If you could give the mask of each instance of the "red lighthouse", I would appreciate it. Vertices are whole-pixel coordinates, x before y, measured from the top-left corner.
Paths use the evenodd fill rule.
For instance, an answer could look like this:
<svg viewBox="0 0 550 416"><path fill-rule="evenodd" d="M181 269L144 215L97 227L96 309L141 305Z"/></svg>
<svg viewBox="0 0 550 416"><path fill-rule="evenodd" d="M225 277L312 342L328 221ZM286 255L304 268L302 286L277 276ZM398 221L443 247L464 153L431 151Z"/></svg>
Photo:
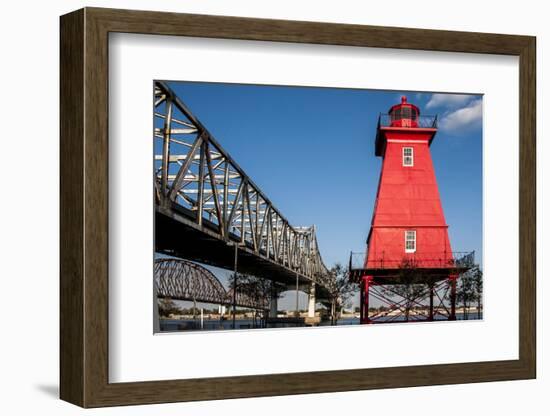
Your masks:
<svg viewBox="0 0 550 416"><path fill-rule="evenodd" d="M434 296L441 301L437 309L451 320L455 320L456 277L464 270L463 262L455 260L450 244L447 225L443 211L430 151L430 147L437 132L437 117L421 116L419 108L411 103L403 96L400 103L391 107L388 114L379 115L374 154L382 158L382 166L371 225L367 240L366 255L359 269L350 268L350 277L361 283L361 323L376 322L378 317L387 323L406 310L406 320L409 320L411 309L415 311L416 320L434 320ZM386 306L385 313L369 313L369 304L371 296ZM410 288L414 286L415 290L397 290L397 286ZM449 293L440 294L444 285ZM399 295L399 301L395 301L395 295Z"/></svg>

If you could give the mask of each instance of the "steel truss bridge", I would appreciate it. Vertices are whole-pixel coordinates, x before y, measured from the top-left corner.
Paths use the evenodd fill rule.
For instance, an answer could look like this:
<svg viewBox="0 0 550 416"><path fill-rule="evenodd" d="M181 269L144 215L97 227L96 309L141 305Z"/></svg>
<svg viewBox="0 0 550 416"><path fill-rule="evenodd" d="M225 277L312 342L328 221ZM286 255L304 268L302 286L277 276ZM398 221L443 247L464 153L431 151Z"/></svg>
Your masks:
<svg viewBox="0 0 550 416"><path fill-rule="evenodd" d="M156 259L154 266L154 274L157 296L159 298L168 298L176 300L180 300L215 304L222 305L229 305L233 303L233 289L226 290L222 284L213 273L201 266L186 260L176 259ZM268 310L270 303L269 297L255 298L248 295L237 290L235 302L236 306L260 310Z"/></svg>
<svg viewBox="0 0 550 416"><path fill-rule="evenodd" d="M293 227L262 191L221 146L206 128L165 82L156 81L154 85L154 149L155 248L157 252L227 269L233 269L238 256L238 272L268 279L288 287L298 287L302 290L313 285L317 290L317 299L326 298L334 283L333 278L322 261L317 242L314 226L306 227Z"/></svg>

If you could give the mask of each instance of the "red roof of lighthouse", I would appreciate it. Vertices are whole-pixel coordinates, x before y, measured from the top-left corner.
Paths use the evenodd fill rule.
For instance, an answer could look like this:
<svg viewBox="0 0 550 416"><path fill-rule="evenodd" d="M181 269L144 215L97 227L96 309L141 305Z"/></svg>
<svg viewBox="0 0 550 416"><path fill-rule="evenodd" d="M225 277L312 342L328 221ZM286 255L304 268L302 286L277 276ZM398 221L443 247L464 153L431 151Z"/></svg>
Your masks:
<svg viewBox="0 0 550 416"><path fill-rule="evenodd" d="M393 112L397 110L405 107L408 108L412 108L416 110L416 114L420 116L420 111L418 107L415 105L407 102L407 97L402 95L401 99L401 103L392 106L389 111L390 114L395 113Z"/></svg>

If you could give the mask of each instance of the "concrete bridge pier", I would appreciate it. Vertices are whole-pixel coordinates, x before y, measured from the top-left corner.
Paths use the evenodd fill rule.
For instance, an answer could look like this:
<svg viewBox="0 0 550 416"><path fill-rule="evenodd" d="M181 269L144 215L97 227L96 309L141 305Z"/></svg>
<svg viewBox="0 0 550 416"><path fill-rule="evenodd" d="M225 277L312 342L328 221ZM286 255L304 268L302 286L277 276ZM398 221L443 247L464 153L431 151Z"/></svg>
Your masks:
<svg viewBox="0 0 550 416"><path fill-rule="evenodd" d="M275 318L277 317L278 307L278 299L279 295L278 294L274 289L271 294L270 301L270 307L268 315L269 318Z"/></svg>
<svg viewBox="0 0 550 416"><path fill-rule="evenodd" d="M308 318L314 318L315 316L315 307L316 303L315 288L315 283L312 282L309 288L308 299Z"/></svg>

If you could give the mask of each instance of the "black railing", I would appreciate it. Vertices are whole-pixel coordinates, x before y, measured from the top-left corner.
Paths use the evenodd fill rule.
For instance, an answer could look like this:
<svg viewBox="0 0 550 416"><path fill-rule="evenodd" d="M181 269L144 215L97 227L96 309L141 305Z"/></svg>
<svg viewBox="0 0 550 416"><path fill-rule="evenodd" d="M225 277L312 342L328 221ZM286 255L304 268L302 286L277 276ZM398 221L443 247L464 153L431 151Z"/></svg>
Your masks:
<svg viewBox="0 0 550 416"><path fill-rule="evenodd" d="M475 258L475 252L442 252L434 253L409 253L400 258L387 258L382 255L367 261L366 252L351 252L350 257L349 266L350 272L356 270L406 269L419 268L451 268L468 269L474 266Z"/></svg>
<svg viewBox="0 0 550 416"><path fill-rule="evenodd" d="M411 122L407 127L418 128L437 128L438 120L437 115L420 115L415 118L407 119L396 119L390 114L385 114L381 113L379 117L378 123L378 127L384 127L401 126L401 120L407 120Z"/></svg>

